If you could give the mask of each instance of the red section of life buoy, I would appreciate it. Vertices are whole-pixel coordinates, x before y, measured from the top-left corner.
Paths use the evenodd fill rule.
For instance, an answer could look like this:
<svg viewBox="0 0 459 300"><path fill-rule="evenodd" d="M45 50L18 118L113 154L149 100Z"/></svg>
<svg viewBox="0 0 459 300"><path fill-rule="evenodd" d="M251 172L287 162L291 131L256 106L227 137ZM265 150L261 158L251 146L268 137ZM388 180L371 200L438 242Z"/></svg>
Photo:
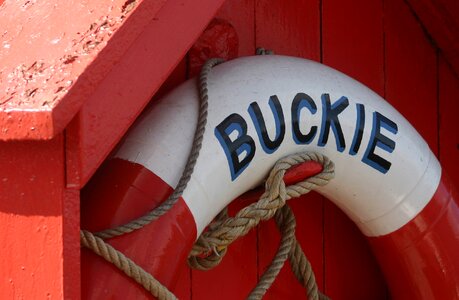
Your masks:
<svg viewBox="0 0 459 300"><path fill-rule="evenodd" d="M459 293L459 250L457 246L459 237L459 228L456 223L459 218L458 196L447 176L443 175L439 186L431 201L413 220L398 230L388 235L368 238L388 281L393 299L455 299ZM95 231L121 224L141 215L167 198L173 190L153 173L142 166L120 159L112 159L107 162L95 177L83 195L82 220L82 227ZM195 221L184 201L180 199L176 206L164 217L136 232L110 240L110 244L127 254L167 286L173 288L179 271L185 264L187 255L196 234ZM84 248L82 255L83 295L84 299L97 299L111 297L118 299L133 299L150 296L146 291L111 265ZM314 162L301 169L292 170L287 179L292 182L297 181L302 177L320 172L320 167Z"/></svg>
<svg viewBox="0 0 459 300"><path fill-rule="evenodd" d="M393 299L459 299L459 209L458 202L459 196L447 176L443 174L437 190L428 205L413 219L407 224L398 230L385 236L369 238L370 243L389 284Z"/></svg>
<svg viewBox="0 0 459 300"><path fill-rule="evenodd" d="M82 206L81 227L95 232L101 230L115 227L141 216L165 200L173 189L143 166L120 159L113 159L106 162L94 177L82 196ZM137 231L108 240L111 245L125 254L167 286L173 286L178 276L180 268L186 266L185 261L196 238L196 227L194 219L184 201L180 198L176 204L166 215ZM114 266L83 247L82 252L82 299L140 299L151 296L150 294Z"/></svg>

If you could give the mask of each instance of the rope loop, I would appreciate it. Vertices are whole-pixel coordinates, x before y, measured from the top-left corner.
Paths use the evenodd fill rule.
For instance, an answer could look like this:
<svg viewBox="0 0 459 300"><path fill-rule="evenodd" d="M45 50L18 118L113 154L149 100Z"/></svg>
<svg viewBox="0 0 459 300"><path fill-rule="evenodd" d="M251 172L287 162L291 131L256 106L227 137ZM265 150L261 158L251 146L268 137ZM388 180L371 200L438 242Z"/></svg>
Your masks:
<svg viewBox="0 0 459 300"><path fill-rule="evenodd" d="M215 266L213 263L218 263L221 259L214 257L224 255L221 250L226 248L236 239L247 234L253 228L258 225L260 221L272 218L278 209L285 205L287 200L301 196L318 187L327 184L334 176L334 164L325 156L321 154L313 152L303 152L284 157L277 162L271 171L265 185L265 191L260 198L258 202L253 203L239 211L235 217L230 217L222 218L222 216L199 237L190 254L190 257L199 257L189 259L190 266L194 268L201 269L205 266L210 268ZM289 168L308 161L315 161L319 163L323 166L323 170L318 174L292 185L286 186L283 180L285 173ZM206 255L212 263L206 262L202 262ZM195 264L197 260L200 264Z"/></svg>
<svg viewBox="0 0 459 300"><path fill-rule="evenodd" d="M261 299L275 279L288 258L292 266L292 269L299 282L306 288L308 299L329 299L319 292L311 266L295 236L296 221L292 211L286 204L287 200L301 196L320 186L327 184L334 176L334 164L327 156L313 152L304 152L287 156L276 162L265 183L265 191L258 201L240 210L235 217L229 217L226 209L220 213L206 231L202 233L193 247L188 259L189 265L193 268L201 270L210 270L219 264L226 253L229 245L238 238L245 235L261 221L270 219L274 216L281 233L281 242L278 250L270 265L248 297L251 300ZM294 184L286 186L283 179L287 170L294 166L308 161L315 161L321 164L323 169L320 173Z"/></svg>
<svg viewBox="0 0 459 300"><path fill-rule="evenodd" d="M334 176L334 164L324 155L312 152L305 152L288 156L279 160L272 169L265 183L265 190L259 201L248 206L239 211L235 217L229 217L226 208L221 212L198 239L192 249L188 261L191 267L201 270L208 270L219 264L227 252L228 246L239 237L243 236L263 220L267 220L273 217L282 234L280 246L271 264L249 296L250 300L261 299L273 282L288 257L290 261L294 274L307 290L308 299L328 299L318 291L313 272L310 264L295 237L296 222L292 211L286 204L287 200L303 195L316 188L327 184ZM198 122L194 137L191 151L187 160L186 166L176 188L166 201L156 208L145 215L126 224L99 232L93 233L84 230L80 231L81 244L117 267L143 287L159 300L175 300L176 298L169 290L133 261L103 240L122 235L142 228L165 214L173 207L184 191L193 172L202 144L207 119L208 97L208 79L211 69L222 62L222 59L211 59L206 62L202 69L199 80L200 105ZM287 170L293 166L308 161L316 161L323 166L322 172L301 182L286 186L283 178ZM263 55L272 54L272 51L259 48L258 53Z"/></svg>

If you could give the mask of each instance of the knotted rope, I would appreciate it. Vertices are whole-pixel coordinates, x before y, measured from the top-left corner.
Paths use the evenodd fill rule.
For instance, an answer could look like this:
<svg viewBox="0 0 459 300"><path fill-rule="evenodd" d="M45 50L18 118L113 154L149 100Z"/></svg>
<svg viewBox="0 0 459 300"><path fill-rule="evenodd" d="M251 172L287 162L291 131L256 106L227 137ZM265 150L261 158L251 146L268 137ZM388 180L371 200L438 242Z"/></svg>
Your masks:
<svg viewBox="0 0 459 300"><path fill-rule="evenodd" d="M300 196L319 186L325 185L333 177L334 171L333 163L325 156L315 153L303 153L281 159L275 166L266 182L266 190L259 201L243 209L233 218L229 218L225 210L220 214L206 232L199 238L190 255L189 261L191 266L200 269L210 269L220 262L227 250L228 245L238 237L244 235L262 220L267 220L274 216L277 224L282 234L281 244L276 255L271 264L247 299L261 299L276 277L288 257L293 271L298 279L307 289L309 299L326 299L318 291L313 272L310 264L303 252L295 237L295 230L296 222L292 212L285 202L289 199ZM222 59L211 59L204 65L200 75L199 84L200 103L198 123L193 140L193 145L184 171L174 192L158 207L141 217L126 224L110 229L95 233L83 230L79 231L82 245L113 264L141 285L155 297L161 300L171 300L176 298L170 291L145 270L123 254L103 240L122 235L140 229L168 212L175 204L182 194L190 178L197 160L202 143L207 117L208 97L207 80L212 67L221 63ZM286 170L292 166L307 160L315 160L323 165L323 172L299 183L286 187L283 178ZM268 54L266 50L259 54ZM210 253L206 258L201 256Z"/></svg>
<svg viewBox="0 0 459 300"><path fill-rule="evenodd" d="M278 161L273 168L265 184L265 191L258 201L240 210L235 217L228 217L226 213L219 215L214 223L199 237L190 254L189 263L191 267L202 270L208 270L218 265L226 253L228 245L238 238L245 235L261 221L270 219L274 216L282 235L281 243L276 255L267 270L263 275L255 289L251 293L248 299L261 299L274 280L284 264L285 260L289 258L293 271L300 282L307 289L308 299L318 299L323 297L318 291L313 272L310 264L295 237L295 230L296 222L293 214L289 207L285 205L287 200L301 196L320 186L327 184L334 176L334 164L326 156L312 152L306 152L288 156ZM286 171L293 166L309 161L317 161L323 166L322 172L301 182L286 187L283 178Z"/></svg>

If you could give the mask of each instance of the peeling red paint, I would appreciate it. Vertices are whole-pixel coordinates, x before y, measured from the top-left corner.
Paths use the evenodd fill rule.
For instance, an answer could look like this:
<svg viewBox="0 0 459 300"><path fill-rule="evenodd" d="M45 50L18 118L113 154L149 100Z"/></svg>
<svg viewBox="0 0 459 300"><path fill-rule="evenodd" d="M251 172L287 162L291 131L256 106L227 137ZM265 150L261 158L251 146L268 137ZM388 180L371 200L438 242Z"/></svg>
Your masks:
<svg viewBox="0 0 459 300"><path fill-rule="evenodd" d="M28 1L18 2L13 0L4 2L0 8L0 26L3 30L0 48L0 134L0 140L19 139L49 139L62 130L76 113L87 97L118 61L131 44L166 1L105 0L101 1ZM40 122L22 126L21 116L36 114L35 118L26 117ZM13 120L6 127L7 112L15 111ZM126 29L120 30L127 21L130 25ZM34 133L24 127L36 127ZM104 51L104 61L98 59Z"/></svg>
<svg viewBox="0 0 459 300"><path fill-rule="evenodd" d="M92 59L91 52L100 51L106 44L108 40L120 26L127 15L135 7L136 1L118 1L107 8L105 13L94 20L84 32L79 32L77 28L71 29L57 33L57 37L45 37L50 45L67 45L61 48L62 56L58 58L46 59L36 59L30 63L22 62L12 69L5 68L0 72L1 82L6 84L4 94L0 95L0 104L3 110L14 109L38 109L42 107L54 107L63 94L67 92L79 75L78 65L83 65ZM35 31L41 27L28 26L29 32L25 34L24 29L27 24L20 25L20 30L10 31L6 28L3 35L3 49L10 49L16 41L23 42L21 35L40 36L41 32ZM29 10L34 6L39 4L27 0L22 6L23 10ZM0 60L11 59L14 54L9 55L9 50L4 55L0 55ZM53 4L52 8L46 6L46 9L55 10L58 4ZM55 22L54 17L49 16L49 22ZM3 20L11 24L18 24L9 20ZM92 8L87 8L92 13Z"/></svg>

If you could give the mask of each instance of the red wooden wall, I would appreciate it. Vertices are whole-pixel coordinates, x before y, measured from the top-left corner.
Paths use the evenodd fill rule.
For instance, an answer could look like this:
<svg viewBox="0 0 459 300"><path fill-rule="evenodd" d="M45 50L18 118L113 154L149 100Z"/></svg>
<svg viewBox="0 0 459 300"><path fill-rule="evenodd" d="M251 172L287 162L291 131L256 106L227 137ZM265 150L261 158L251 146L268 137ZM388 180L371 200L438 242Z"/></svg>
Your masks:
<svg viewBox="0 0 459 300"><path fill-rule="evenodd" d="M67 43L78 30L60 28L50 15L69 27L88 26L92 31L95 24L102 24L107 2L120 7L110 11L121 18L125 5L137 6L107 47L102 42L91 56L84 56L84 66L78 61L63 62L69 69L74 63L81 72L65 74L80 82L61 95L65 109L37 111L24 109L29 107L27 101L19 101L15 110L25 118L11 118L4 102L0 104L3 137L14 137L13 131L19 134L16 141L0 141L0 241L2 248L0 259L0 299L80 298L79 204L80 190L105 158L145 104L198 36L223 0L99 1L57 1L0 1L0 11L5 29L2 36L6 42L9 34L22 36L0 52L2 73L16 62L21 66L29 60L30 66L35 59L64 57ZM456 116L459 106L458 56L454 51L457 47L458 0L227 0L216 16L233 24L239 41L239 55L253 55L257 46L273 49L276 53L304 57L325 63L361 81L386 98L412 122L437 154L455 183L459 187L459 129ZM324 198L314 194L290 202L298 219L298 238L312 262L320 288L334 299L387 299L389 295L381 274L364 238L346 216ZM272 222L267 222L231 247L221 266L207 273L189 270L184 264L180 280L175 289L180 299L243 299L254 286L273 255L279 236ZM267 295L266 299L305 299L303 290L296 281L287 266ZM190 54L185 57L155 97L176 86L195 71L189 67ZM54 119L43 124L60 123L49 135L38 136L34 121L34 113L51 112ZM59 34L61 29L68 35L52 48L46 34L26 34L30 28ZM25 20L24 27L17 22L7 22L13 16L12 11ZM39 139L54 137L50 140L19 141L30 133ZM249 199L239 199L231 206L232 211L243 206ZM4 55L10 46L16 60ZM32 41L42 41L42 54ZM6 89L11 81L4 79L2 87ZM10 121L24 126L9 127ZM429 23L425 29L420 20Z"/></svg>
<svg viewBox="0 0 459 300"><path fill-rule="evenodd" d="M273 50L278 54L298 56L322 62L351 76L367 85L394 105L418 130L427 141L455 182L459 187L459 129L455 115L459 109L459 81L417 17L404 0L301 0L295 1L273 0L228 0L220 10L217 16L230 22L236 30L239 40L239 56L252 55L259 46ZM352 222L330 202L315 193L290 202L297 218L298 227L297 236L312 263L320 289L334 299L388 299L390 296L381 273L366 241ZM231 247L221 266L209 272L191 271L185 265L175 291L180 299L244 299L254 286L275 253L279 236L273 222L267 222ZM304 291L286 265L265 299L306 299ZM186 57L163 86L164 92L186 79L188 73ZM247 200L240 199L232 205L232 210L242 207Z"/></svg>

